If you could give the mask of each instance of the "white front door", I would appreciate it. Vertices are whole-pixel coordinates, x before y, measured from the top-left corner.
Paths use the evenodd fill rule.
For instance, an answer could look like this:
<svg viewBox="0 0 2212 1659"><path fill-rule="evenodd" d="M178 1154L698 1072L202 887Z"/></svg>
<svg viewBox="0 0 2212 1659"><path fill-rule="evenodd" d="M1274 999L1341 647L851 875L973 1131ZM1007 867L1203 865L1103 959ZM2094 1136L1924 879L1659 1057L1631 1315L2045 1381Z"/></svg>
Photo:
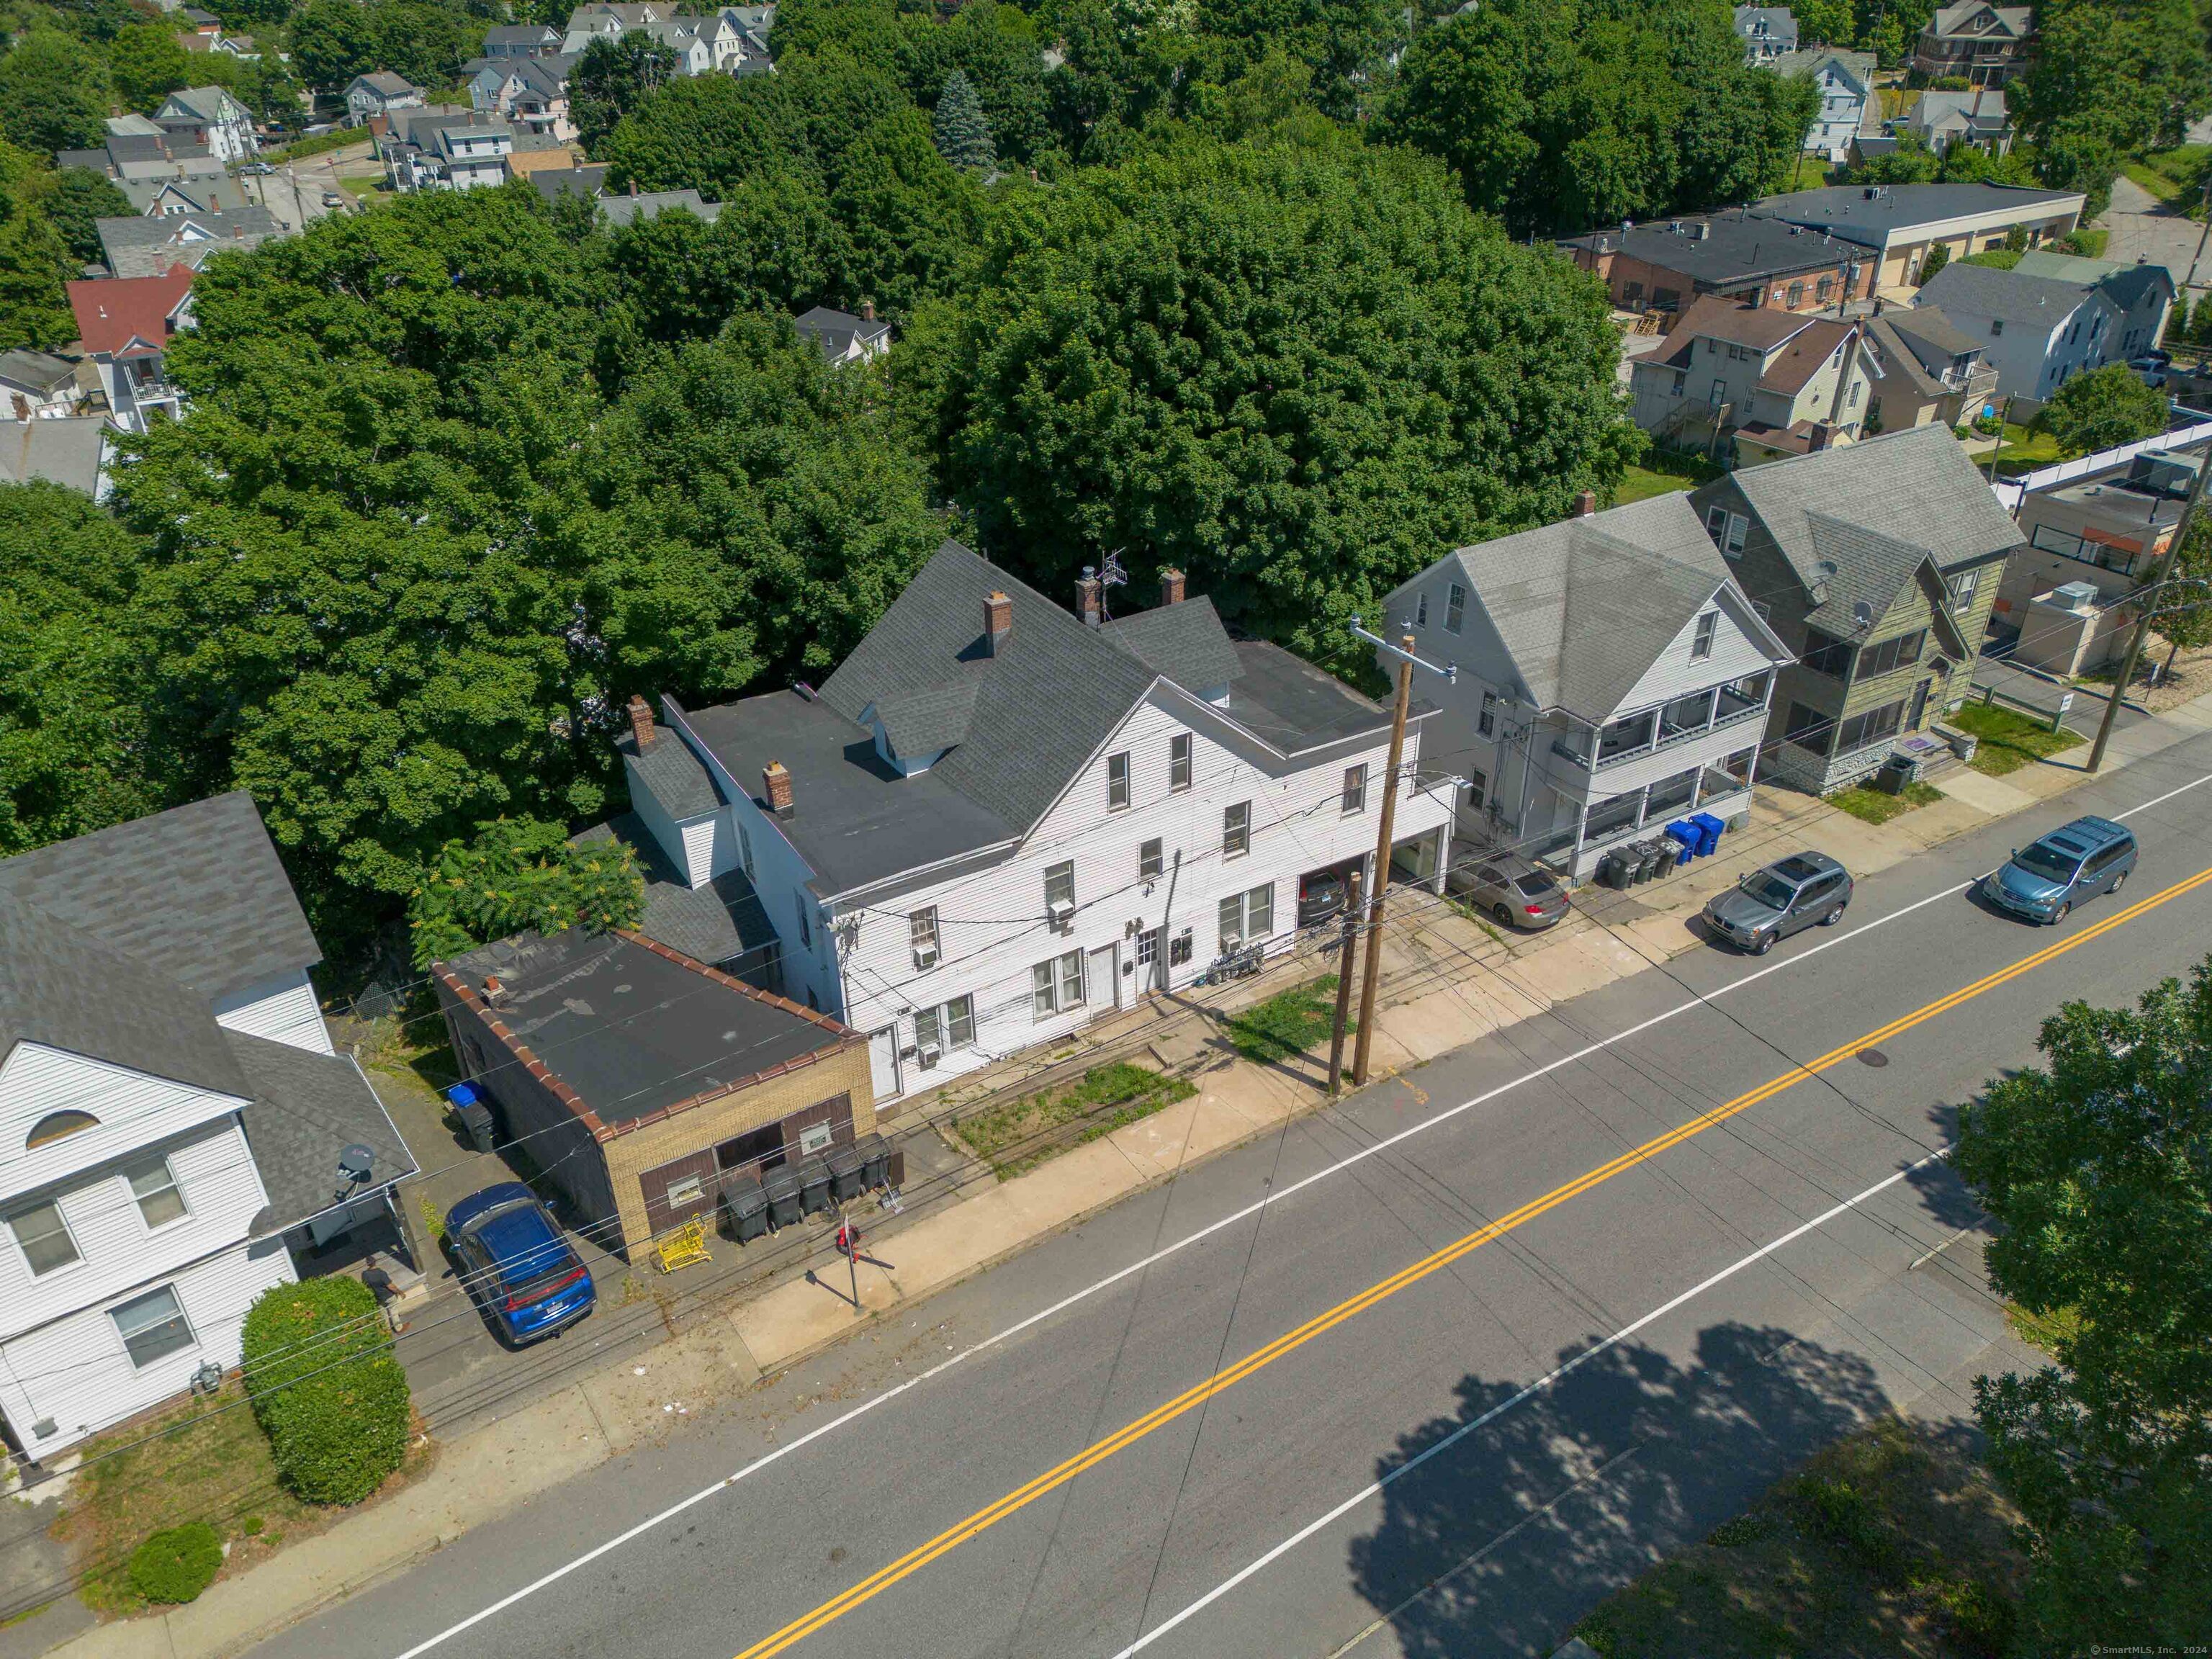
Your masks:
<svg viewBox="0 0 2212 1659"><path fill-rule="evenodd" d="M1111 944L1089 951L1086 967L1086 996L1095 1011L1103 1012L1117 1008L1121 1002L1117 945Z"/></svg>
<svg viewBox="0 0 2212 1659"><path fill-rule="evenodd" d="M870 1034L870 1056L875 1097L879 1100L897 1095L900 1091L900 1068L896 1026L893 1025L878 1030Z"/></svg>

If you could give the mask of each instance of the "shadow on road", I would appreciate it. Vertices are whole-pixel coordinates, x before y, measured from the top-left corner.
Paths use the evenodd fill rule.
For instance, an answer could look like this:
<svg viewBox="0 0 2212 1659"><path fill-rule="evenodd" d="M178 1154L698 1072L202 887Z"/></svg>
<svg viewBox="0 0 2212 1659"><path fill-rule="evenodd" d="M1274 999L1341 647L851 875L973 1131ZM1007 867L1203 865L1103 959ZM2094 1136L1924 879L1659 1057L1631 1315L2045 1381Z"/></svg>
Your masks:
<svg viewBox="0 0 2212 1659"><path fill-rule="evenodd" d="M1468 1376L1459 1386L1459 1412L1411 1431L1383 1466L1385 1516L1375 1533L1353 1541L1348 1562L1354 1586L1376 1611L1375 1636L1395 1635L1397 1650L1414 1659L1455 1659L1466 1655L1549 1655L1605 1596L1667 1553L1697 1540L1812 1453L1889 1408L1869 1367L1859 1358L1796 1340L1784 1329L1723 1322L1700 1333L1694 1362L1684 1368L1653 1348L1626 1344L1597 1355L1571 1375L1410 1469L1407 1467L1511 1399L1522 1384Z"/></svg>

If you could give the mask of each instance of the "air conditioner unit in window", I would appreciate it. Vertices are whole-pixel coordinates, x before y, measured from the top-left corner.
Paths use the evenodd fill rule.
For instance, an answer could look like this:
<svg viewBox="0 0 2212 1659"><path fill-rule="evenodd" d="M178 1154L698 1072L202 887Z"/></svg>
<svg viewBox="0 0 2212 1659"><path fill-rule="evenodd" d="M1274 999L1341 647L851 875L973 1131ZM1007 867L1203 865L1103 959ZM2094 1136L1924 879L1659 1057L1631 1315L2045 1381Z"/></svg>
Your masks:
<svg viewBox="0 0 2212 1659"><path fill-rule="evenodd" d="M923 1069L932 1068L941 1060L940 1048L934 1042L920 1044L915 1053L919 1066Z"/></svg>
<svg viewBox="0 0 2212 1659"><path fill-rule="evenodd" d="M1221 938L1221 948L1224 955L1232 953L1242 948L1243 941L1240 934L1234 933L1224 933Z"/></svg>
<svg viewBox="0 0 2212 1659"><path fill-rule="evenodd" d="M1048 908L1048 918L1053 926L1064 928L1072 925L1075 913L1075 906L1071 900L1058 900L1051 902Z"/></svg>
<svg viewBox="0 0 2212 1659"><path fill-rule="evenodd" d="M915 968L918 970L925 970L933 968L939 960L939 951L933 946L915 950L913 954Z"/></svg>

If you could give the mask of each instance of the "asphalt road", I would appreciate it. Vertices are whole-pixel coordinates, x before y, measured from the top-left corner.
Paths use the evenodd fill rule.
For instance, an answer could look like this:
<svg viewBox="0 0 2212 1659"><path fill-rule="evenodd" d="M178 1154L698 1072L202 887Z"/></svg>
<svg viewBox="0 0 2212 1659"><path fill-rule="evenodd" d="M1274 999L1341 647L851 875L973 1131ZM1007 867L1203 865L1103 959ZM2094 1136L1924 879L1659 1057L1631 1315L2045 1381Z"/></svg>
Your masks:
<svg viewBox="0 0 2212 1659"><path fill-rule="evenodd" d="M945 1655L1428 1656L1548 1653L1579 1615L1662 1551L1700 1534L1802 1455L1876 1411L1913 1403L1960 1413L2002 1322L1978 1279L1972 1206L1940 1162L1955 1106L1989 1077L2031 1060L2037 1023L2064 997L2124 1001L2212 947L2212 783L2132 813L2144 855L2129 889L2045 931L1998 918L1956 890L2028 833L2004 823L1863 884L1844 924L1783 944L1765 963L1699 951L1518 1024L1143 1194L746 1397L665 1448L613 1463L258 1650L322 1659L433 1652L489 1659L584 1656ZM1150 1264L893 1397L467 1626L454 1627L715 1480L1147 1257ZM2130 810L2212 773L2212 736L2136 763L2045 817ZM1280 1197L1169 1255L1158 1252L1273 1194Z"/></svg>

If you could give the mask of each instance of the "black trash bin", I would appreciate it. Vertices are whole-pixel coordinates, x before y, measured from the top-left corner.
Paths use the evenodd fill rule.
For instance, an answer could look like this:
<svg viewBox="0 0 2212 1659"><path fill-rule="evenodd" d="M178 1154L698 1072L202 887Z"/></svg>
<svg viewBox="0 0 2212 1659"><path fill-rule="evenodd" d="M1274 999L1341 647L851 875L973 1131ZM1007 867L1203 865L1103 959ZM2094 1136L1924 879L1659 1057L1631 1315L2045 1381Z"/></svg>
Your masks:
<svg viewBox="0 0 2212 1659"><path fill-rule="evenodd" d="M495 1124L490 1105L476 1085L465 1081L449 1087L445 1095L476 1152L488 1153L495 1151Z"/></svg>
<svg viewBox="0 0 2212 1659"><path fill-rule="evenodd" d="M834 1146L825 1156L831 1180L833 1197L839 1204L860 1196L865 1190L865 1161L856 1146Z"/></svg>
<svg viewBox="0 0 2212 1659"><path fill-rule="evenodd" d="M869 1189L880 1188L888 1183L888 1168L890 1154L889 1145L880 1133L872 1133L858 1141L856 1149L863 1159L865 1187Z"/></svg>
<svg viewBox="0 0 2212 1659"><path fill-rule="evenodd" d="M726 1176L720 1200L725 1235L742 1244L765 1235L769 1230L769 1198L759 1182L749 1176L736 1178Z"/></svg>
<svg viewBox="0 0 2212 1659"><path fill-rule="evenodd" d="M827 1159L817 1154L804 1158L799 1166L798 1176L802 1187L804 1212L810 1215L828 1211L833 1206L832 1192L833 1182Z"/></svg>
<svg viewBox="0 0 2212 1659"><path fill-rule="evenodd" d="M1655 878L1662 878L1671 873L1680 860L1682 849L1680 843L1668 838L1655 843L1656 859L1653 873Z"/></svg>
<svg viewBox="0 0 2212 1659"><path fill-rule="evenodd" d="M793 1224L801 1220L804 1213L802 1182L797 1171L787 1164L770 1169L763 1176L762 1185L768 1204L769 1224L775 1228Z"/></svg>
<svg viewBox="0 0 2212 1659"><path fill-rule="evenodd" d="M1598 881L1605 887L1616 890L1624 889L1629 885L1628 865L1620 848L1613 848L1603 854L1596 872Z"/></svg>

